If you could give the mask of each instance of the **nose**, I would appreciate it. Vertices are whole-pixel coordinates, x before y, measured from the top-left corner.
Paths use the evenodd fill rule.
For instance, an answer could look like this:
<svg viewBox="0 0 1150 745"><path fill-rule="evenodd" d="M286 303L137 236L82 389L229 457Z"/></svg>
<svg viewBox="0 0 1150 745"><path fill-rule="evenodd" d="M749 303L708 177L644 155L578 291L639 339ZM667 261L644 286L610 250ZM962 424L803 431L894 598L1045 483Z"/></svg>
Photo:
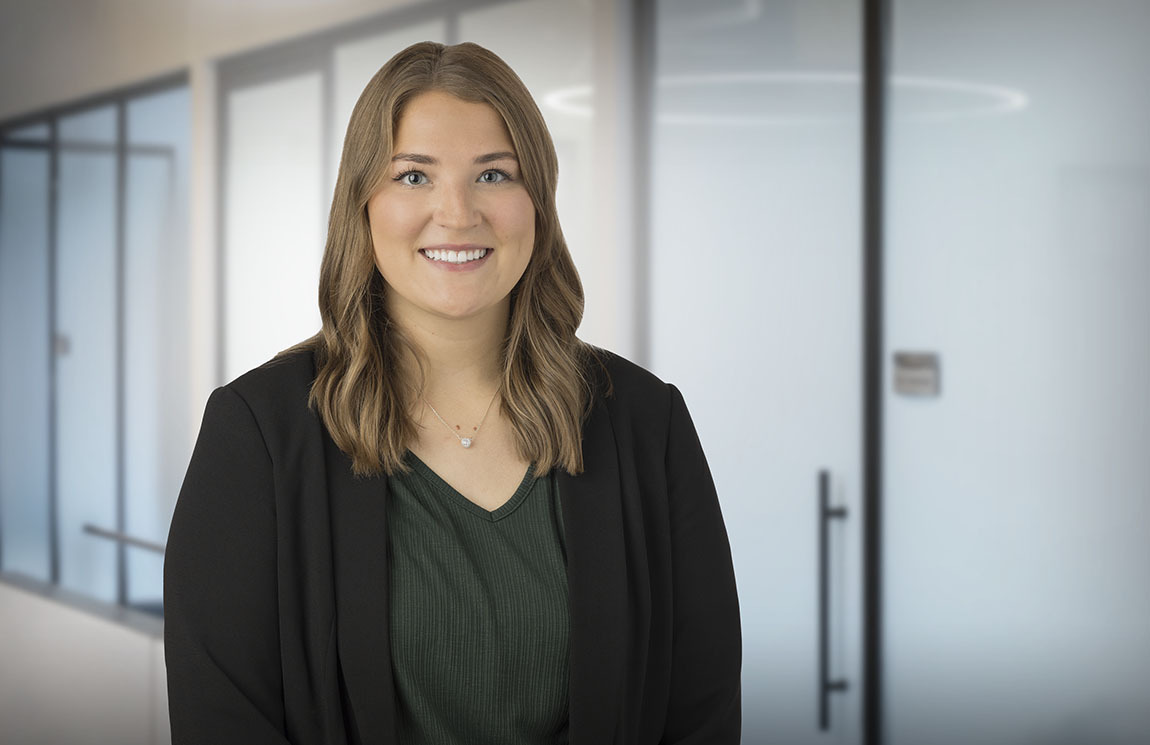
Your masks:
<svg viewBox="0 0 1150 745"><path fill-rule="evenodd" d="M454 229L464 229L476 226L481 220L480 212L476 201L476 197L469 183L449 184L441 187L439 191L439 199L436 205L435 216L436 222L442 227Z"/></svg>

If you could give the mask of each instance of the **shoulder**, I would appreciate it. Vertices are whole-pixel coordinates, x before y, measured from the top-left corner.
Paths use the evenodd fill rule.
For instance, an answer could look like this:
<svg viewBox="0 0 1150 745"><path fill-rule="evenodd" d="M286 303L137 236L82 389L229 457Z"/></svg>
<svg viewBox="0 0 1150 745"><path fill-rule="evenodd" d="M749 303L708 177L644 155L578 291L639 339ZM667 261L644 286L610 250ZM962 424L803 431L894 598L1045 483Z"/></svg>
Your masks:
<svg viewBox="0 0 1150 745"><path fill-rule="evenodd" d="M297 397L302 394L306 399L315 375L315 366L312 350L304 348L292 348L238 377L226 385L250 403L258 403L270 400L282 404L285 398Z"/></svg>
<svg viewBox="0 0 1150 745"><path fill-rule="evenodd" d="M598 416L611 422L612 432L621 457L632 463L640 464L638 468L649 475L667 466L674 466L677 473L699 469L698 473L705 473L706 464L699 438L683 395L674 384L665 381L647 369L617 354L598 348L591 348L595 390L592 414L593 421ZM589 432L603 434L604 428L591 426Z"/></svg>
<svg viewBox="0 0 1150 745"><path fill-rule="evenodd" d="M231 381L214 392L213 399L229 398L237 405L242 401L266 438L274 432L291 428L303 420L314 418L314 413L309 409L308 399L315 374L314 358L311 349L294 347Z"/></svg>
<svg viewBox="0 0 1150 745"><path fill-rule="evenodd" d="M635 415L650 416L668 412L675 388L644 367L618 354L602 348L587 345L590 359L589 365L595 398L601 400L613 411Z"/></svg>

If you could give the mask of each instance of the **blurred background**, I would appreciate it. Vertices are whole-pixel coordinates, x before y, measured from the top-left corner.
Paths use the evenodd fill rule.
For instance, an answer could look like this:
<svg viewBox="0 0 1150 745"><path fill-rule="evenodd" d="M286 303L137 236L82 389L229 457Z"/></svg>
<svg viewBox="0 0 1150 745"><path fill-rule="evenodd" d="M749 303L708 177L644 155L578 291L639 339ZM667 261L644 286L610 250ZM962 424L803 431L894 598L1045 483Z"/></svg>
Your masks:
<svg viewBox="0 0 1150 745"><path fill-rule="evenodd" d="M744 630L744 743L914 745L1144 745L1150 741L1150 106L1146 93L1150 0L248 0L0 0L0 741L6 743L168 743L162 644L162 552L173 507L209 391L318 329L317 272L343 131L360 88L392 54L415 40L476 41L502 55L531 88L550 126L560 158L559 213L588 295L581 337L634 359L684 391L712 466L734 551Z"/></svg>

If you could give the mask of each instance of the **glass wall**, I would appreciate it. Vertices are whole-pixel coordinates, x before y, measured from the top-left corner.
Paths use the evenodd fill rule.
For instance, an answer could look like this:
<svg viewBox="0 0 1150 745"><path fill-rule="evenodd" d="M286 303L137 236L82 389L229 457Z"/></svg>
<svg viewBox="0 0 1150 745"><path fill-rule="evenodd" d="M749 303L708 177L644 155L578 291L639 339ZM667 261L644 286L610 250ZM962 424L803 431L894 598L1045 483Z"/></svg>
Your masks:
<svg viewBox="0 0 1150 745"><path fill-rule="evenodd" d="M131 604L160 613L162 590L162 545L190 450L187 415L187 271L188 91L181 78L106 97L98 103L46 114L43 123L0 129L0 451L0 569L31 577L104 602Z"/></svg>
<svg viewBox="0 0 1150 745"><path fill-rule="evenodd" d="M969 3L934 0L893 0L887 213L888 360L897 352L936 353L942 382L937 396L886 391L886 706L891 744L1146 743L1150 734L1150 294L1150 104L1144 93L1150 3L1125 0Z"/></svg>

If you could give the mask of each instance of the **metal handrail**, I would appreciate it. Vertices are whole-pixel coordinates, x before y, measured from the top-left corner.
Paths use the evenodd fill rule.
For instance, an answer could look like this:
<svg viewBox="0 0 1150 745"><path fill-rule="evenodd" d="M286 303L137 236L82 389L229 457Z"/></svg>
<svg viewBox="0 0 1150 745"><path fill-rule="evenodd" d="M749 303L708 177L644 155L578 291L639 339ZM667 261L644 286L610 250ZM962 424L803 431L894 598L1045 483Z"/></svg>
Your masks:
<svg viewBox="0 0 1150 745"><path fill-rule="evenodd" d="M104 538L157 553L164 554L166 550L166 545L155 542L149 541L120 532L108 530L89 523L83 526L83 532L96 536Z"/></svg>

